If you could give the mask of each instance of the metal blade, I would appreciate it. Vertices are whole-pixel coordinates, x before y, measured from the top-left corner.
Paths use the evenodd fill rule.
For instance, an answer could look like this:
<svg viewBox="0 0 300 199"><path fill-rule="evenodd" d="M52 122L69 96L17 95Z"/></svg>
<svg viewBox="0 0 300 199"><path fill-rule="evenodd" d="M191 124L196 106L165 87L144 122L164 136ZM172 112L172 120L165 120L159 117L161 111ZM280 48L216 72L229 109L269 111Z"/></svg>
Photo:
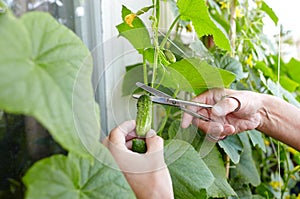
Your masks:
<svg viewBox="0 0 300 199"><path fill-rule="evenodd" d="M136 82L136 85L141 88L150 93L157 96L162 97L171 98L171 96L163 92L153 88L142 83L138 82Z"/></svg>
<svg viewBox="0 0 300 199"><path fill-rule="evenodd" d="M169 105L176 106L178 105L175 105L168 100L168 98L156 96L150 96L151 101L155 103L164 104ZM132 97L136 99L137 99L142 95L138 94L133 94Z"/></svg>

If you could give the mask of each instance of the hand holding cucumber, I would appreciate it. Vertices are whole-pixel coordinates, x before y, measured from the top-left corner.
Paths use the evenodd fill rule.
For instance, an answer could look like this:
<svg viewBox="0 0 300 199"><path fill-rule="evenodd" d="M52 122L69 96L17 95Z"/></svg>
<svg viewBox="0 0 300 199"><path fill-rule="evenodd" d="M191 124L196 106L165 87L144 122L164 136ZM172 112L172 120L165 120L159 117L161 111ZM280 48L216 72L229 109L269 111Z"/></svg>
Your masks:
<svg viewBox="0 0 300 199"><path fill-rule="evenodd" d="M163 139L155 134L154 130L149 130L144 138L147 146L147 151L143 154L137 153L132 151L132 139L137 138L136 129L136 120L131 120L123 123L111 131L109 137L103 142L109 149L133 190L138 198L173 198L173 192L171 178L167 167L164 161L163 148Z"/></svg>

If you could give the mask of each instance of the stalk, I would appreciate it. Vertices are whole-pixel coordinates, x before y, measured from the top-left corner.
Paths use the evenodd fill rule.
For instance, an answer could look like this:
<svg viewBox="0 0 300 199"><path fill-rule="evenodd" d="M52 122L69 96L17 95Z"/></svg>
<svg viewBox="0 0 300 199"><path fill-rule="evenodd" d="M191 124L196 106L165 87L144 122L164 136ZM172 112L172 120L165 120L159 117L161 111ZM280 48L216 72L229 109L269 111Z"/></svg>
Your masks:
<svg viewBox="0 0 300 199"><path fill-rule="evenodd" d="M232 49L231 53L231 57L234 57L235 55L235 51L236 33L236 8L237 0L232 0L230 3L230 29L229 36L230 42ZM229 178L230 172L230 158L227 154L226 156L226 177Z"/></svg>
<svg viewBox="0 0 300 199"><path fill-rule="evenodd" d="M148 79L147 68L145 54L144 55L145 50L143 53L143 74L144 84L148 85Z"/></svg>
<svg viewBox="0 0 300 199"><path fill-rule="evenodd" d="M156 78L156 74L158 63L159 43L158 45L158 27L160 16L160 0L156 0L155 3L154 8L155 6L155 15L152 27L153 28L154 36L154 42L153 40L154 46L154 51L155 49L154 56L154 62L153 66L152 81L151 86L154 87L154 83Z"/></svg>
<svg viewBox="0 0 300 199"><path fill-rule="evenodd" d="M160 48L164 48L165 45L170 35L172 30L179 20L180 16L179 14L173 21L164 38L160 45Z"/></svg>

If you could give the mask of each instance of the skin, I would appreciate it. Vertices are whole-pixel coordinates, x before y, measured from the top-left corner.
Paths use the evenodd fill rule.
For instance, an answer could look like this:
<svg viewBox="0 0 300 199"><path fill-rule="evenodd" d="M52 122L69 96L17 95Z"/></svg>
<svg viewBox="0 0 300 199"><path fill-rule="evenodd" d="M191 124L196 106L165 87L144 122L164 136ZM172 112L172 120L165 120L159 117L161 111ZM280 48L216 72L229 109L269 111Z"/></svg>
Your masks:
<svg viewBox="0 0 300 199"><path fill-rule="evenodd" d="M189 107L189 109L196 111L214 120L213 122L207 122L196 118L186 113L184 113L182 121L182 127L187 128L192 123L205 132L211 134L215 137L223 137L239 133L248 130L256 129L300 151L300 109L275 96L248 91L239 91L227 89L212 89L194 98L194 101L213 105L213 109L204 109L193 107ZM240 101L240 108L237 112L235 110L239 105ZM230 96L235 98L228 97Z"/></svg>
<svg viewBox="0 0 300 199"><path fill-rule="evenodd" d="M157 135L153 130L149 131L145 139L147 147L147 152L144 154L139 154L131 151L132 143L132 139L137 137L135 130L136 124L134 120L130 121L127 121L112 130L108 138L102 143L107 146L123 173L134 192L139 199L165 198L170 199L174 198L171 178L167 167L164 160L163 151L163 139Z"/></svg>

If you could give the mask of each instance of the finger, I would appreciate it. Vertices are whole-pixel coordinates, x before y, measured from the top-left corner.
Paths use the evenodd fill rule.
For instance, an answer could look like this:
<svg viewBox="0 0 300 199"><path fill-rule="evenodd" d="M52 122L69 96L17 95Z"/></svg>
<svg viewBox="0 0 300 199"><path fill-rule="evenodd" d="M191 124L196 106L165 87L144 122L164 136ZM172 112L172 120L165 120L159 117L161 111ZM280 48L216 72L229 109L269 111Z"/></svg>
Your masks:
<svg viewBox="0 0 300 199"><path fill-rule="evenodd" d="M132 148L132 140L130 140L126 142L125 145L130 151Z"/></svg>
<svg viewBox="0 0 300 199"><path fill-rule="evenodd" d="M182 128L186 128L191 124L194 117L190 114L186 112L184 112L182 119L181 126ZM188 106L187 109L191 110L191 111L196 113L199 109L198 107L194 106ZM192 101L196 101L199 102L197 98L196 98Z"/></svg>
<svg viewBox="0 0 300 199"><path fill-rule="evenodd" d="M127 121L123 123L117 127L112 130L109 136L109 140L111 143L118 144L122 144L124 145L126 141L125 137L131 132L135 129L135 121L133 120L129 121Z"/></svg>
<svg viewBox="0 0 300 199"><path fill-rule="evenodd" d="M207 122L196 118L193 120L193 124L206 133L214 134L216 136L221 136L219 135L223 134L224 128L222 124L218 122Z"/></svg>
<svg viewBox="0 0 300 199"><path fill-rule="evenodd" d="M161 150L163 150L163 145L164 147L163 140L161 137L157 136L154 136L146 138L147 151L148 152L153 152Z"/></svg>
<svg viewBox="0 0 300 199"><path fill-rule="evenodd" d="M235 99L230 97L225 97L225 98L221 100L214 105L212 109L212 113L217 116L225 116L230 113L234 112L238 107L239 106L239 102Z"/></svg>
<svg viewBox="0 0 300 199"><path fill-rule="evenodd" d="M147 138L148 138L152 137L156 135L156 132L152 129L151 129L147 132L146 137Z"/></svg>
<svg viewBox="0 0 300 199"><path fill-rule="evenodd" d="M130 133L135 130L136 126L136 124L135 120L128 120L130 121L126 121L121 124L117 127L124 135L125 136L126 136Z"/></svg>

